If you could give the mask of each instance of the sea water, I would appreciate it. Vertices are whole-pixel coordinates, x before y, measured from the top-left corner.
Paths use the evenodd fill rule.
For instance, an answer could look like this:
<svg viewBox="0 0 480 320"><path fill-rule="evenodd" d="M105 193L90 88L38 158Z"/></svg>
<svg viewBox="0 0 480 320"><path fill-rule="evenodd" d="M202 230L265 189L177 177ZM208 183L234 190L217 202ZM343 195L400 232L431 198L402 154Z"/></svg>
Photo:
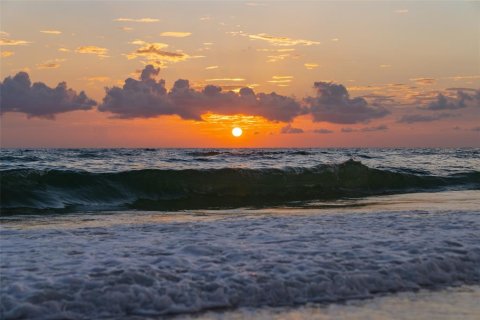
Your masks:
<svg viewBox="0 0 480 320"><path fill-rule="evenodd" d="M156 319L164 317L235 318L352 318L351 309L370 318L404 298L438 304L438 299L459 289L465 300L478 298L480 275L480 149L27 149L2 149L1 154L1 200L0 313L6 319ZM479 314L474 302L461 315L474 319ZM421 309L418 304L399 308L397 315ZM438 308L427 309L425 318L432 317Z"/></svg>

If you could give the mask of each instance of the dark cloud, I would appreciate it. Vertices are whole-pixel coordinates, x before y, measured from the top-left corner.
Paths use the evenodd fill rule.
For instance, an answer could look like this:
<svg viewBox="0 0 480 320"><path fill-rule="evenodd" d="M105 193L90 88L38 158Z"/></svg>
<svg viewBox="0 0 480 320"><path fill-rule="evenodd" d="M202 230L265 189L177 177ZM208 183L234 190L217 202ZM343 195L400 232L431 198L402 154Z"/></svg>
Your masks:
<svg viewBox="0 0 480 320"><path fill-rule="evenodd" d="M388 128L386 125L377 125L379 126L369 127L361 128L360 131L365 132L385 131L389 129Z"/></svg>
<svg viewBox="0 0 480 320"><path fill-rule="evenodd" d="M319 134L329 134L335 132L332 130L326 129L320 128L322 129L316 129L312 132Z"/></svg>
<svg viewBox="0 0 480 320"><path fill-rule="evenodd" d="M399 123L410 123L408 124L419 122L430 122L452 117L456 116L454 114L446 113L440 113L442 114L435 115L431 115L413 114L405 115L398 120Z"/></svg>
<svg viewBox="0 0 480 320"><path fill-rule="evenodd" d="M272 121L289 122L297 116L306 112L300 104L292 98L272 93L268 94L262 93L256 94L252 89L247 87L240 89L239 93L222 91L221 87L213 85L207 85L201 91L191 88L188 80L180 79L176 81L170 91L166 89L164 80L155 81L154 77L159 74L159 69L149 65L142 71L139 81L128 77L122 88L117 87L107 88L103 102L99 107L100 111L113 113L118 118L145 118L166 115L177 115L184 119L197 120L202 120L201 115L210 112L222 114L244 114L261 116Z"/></svg>
<svg viewBox="0 0 480 320"><path fill-rule="evenodd" d="M286 125L288 126L282 127L280 132L283 134L297 134L304 133L304 130L300 128L294 128L290 124Z"/></svg>
<svg viewBox="0 0 480 320"><path fill-rule="evenodd" d="M477 132L480 132L480 125L479 127L475 127L470 130Z"/></svg>
<svg viewBox="0 0 480 320"><path fill-rule="evenodd" d="M41 82L31 83L29 75L25 72L19 72L13 77L6 77L3 82L0 82L0 97L1 113L12 112L21 112L26 114L30 117L37 117L53 119L56 114L66 112L78 110L88 110L97 104L95 101L87 97L83 91L78 94L72 89L67 88L66 82L60 82L54 89Z"/></svg>
<svg viewBox="0 0 480 320"><path fill-rule="evenodd" d="M365 127L357 129L351 128L343 128L340 130L344 133L361 132L371 132L384 131L388 130L388 126L384 125L380 125L376 126L370 127Z"/></svg>
<svg viewBox="0 0 480 320"><path fill-rule="evenodd" d="M427 105L425 109L432 110L451 110L464 108L468 106L473 106L480 107L480 90L458 90L455 98L448 97L439 92L435 100Z"/></svg>
<svg viewBox="0 0 480 320"><path fill-rule="evenodd" d="M326 121L334 123L349 124L367 122L373 119L384 117L390 112L381 106L370 106L366 100L362 97L350 98L348 92L344 86L340 84L329 83L325 82L315 82L314 86L317 91L316 97L309 97L304 100L309 106L314 122Z"/></svg>

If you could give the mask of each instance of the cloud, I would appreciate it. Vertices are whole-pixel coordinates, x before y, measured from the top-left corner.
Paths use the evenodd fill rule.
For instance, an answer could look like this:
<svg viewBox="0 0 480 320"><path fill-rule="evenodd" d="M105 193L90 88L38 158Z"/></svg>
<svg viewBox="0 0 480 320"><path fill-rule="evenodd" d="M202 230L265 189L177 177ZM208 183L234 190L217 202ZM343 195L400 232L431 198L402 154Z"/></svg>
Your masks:
<svg viewBox="0 0 480 320"><path fill-rule="evenodd" d="M61 47L63 48L58 48L58 51L63 52L69 52L71 51L67 48L65 48Z"/></svg>
<svg viewBox="0 0 480 320"><path fill-rule="evenodd" d="M28 73L24 72L19 72L13 77L6 77L3 82L0 82L0 93L1 113L12 112L19 112L27 114L28 117L36 117L53 119L56 114L66 112L78 110L88 110L97 104L95 101L87 97L83 91L77 94L73 89L68 89L66 82L60 82L54 89L41 82L31 83Z"/></svg>
<svg viewBox="0 0 480 320"><path fill-rule="evenodd" d="M132 44L141 46L138 49L131 53L126 55L128 59L135 59L139 57L145 58L150 64L163 65L166 63L173 63L177 62L184 61L192 57L185 53L181 52L172 52L163 50L169 46L164 43L149 43L142 40L136 40L132 42Z"/></svg>
<svg viewBox="0 0 480 320"><path fill-rule="evenodd" d="M205 67L205 70L211 70L219 68L219 66L218 66L214 65L216 66L211 66Z"/></svg>
<svg viewBox="0 0 480 320"><path fill-rule="evenodd" d="M12 51L1 51L0 53L2 58L4 58L9 57L14 55L14 52Z"/></svg>
<svg viewBox="0 0 480 320"><path fill-rule="evenodd" d="M0 46L12 46L27 45L32 43L24 40L18 40L10 39L5 37L1 37L3 38L0 38Z"/></svg>
<svg viewBox="0 0 480 320"><path fill-rule="evenodd" d="M314 85L317 91L316 97L309 97L305 98L305 102L309 105L314 122L326 121L334 123L349 124L363 122L367 122L373 119L384 117L390 113L388 110L380 106L370 106L364 98L358 97L351 99L348 92L344 86L340 84L329 83L325 82L315 82Z"/></svg>
<svg viewBox="0 0 480 320"><path fill-rule="evenodd" d="M410 11L407 9L398 9L394 11L395 13L400 14L406 14Z"/></svg>
<svg viewBox="0 0 480 320"><path fill-rule="evenodd" d="M190 36L193 33L189 32L163 32L159 35L166 37L174 37L181 38Z"/></svg>
<svg viewBox="0 0 480 320"><path fill-rule="evenodd" d="M476 127L475 127L470 130L477 132L480 132L480 126Z"/></svg>
<svg viewBox="0 0 480 320"><path fill-rule="evenodd" d="M276 86L281 86L286 87L284 86L289 86L292 80L293 80L293 76L272 76L272 80L269 80L266 82L270 83L278 85Z"/></svg>
<svg viewBox="0 0 480 320"><path fill-rule="evenodd" d="M57 30L40 30L41 33L52 35L58 35L62 34L62 32Z"/></svg>
<svg viewBox="0 0 480 320"><path fill-rule="evenodd" d="M300 128L294 128L289 124L284 127L282 127L280 133L283 134L297 134L304 133L304 130Z"/></svg>
<svg viewBox="0 0 480 320"><path fill-rule="evenodd" d="M456 116L454 114L446 113L440 113L442 114L432 115L412 114L405 115L400 118L397 122L402 123L407 123L409 124L419 122L430 122L452 117Z"/></svg>
<svg viewBox="0 0 480 320"><path fill-rule="evenodd" d="M432 78L411 78L413 79L409 79L414 82L418 85L431 85L436 83L436 79Z"/></svg>
<svg viewBox="0 0 480 320"><path fill-rule="evenodd" d="M119 27L120 30L127 32L129 32L135 30L131 27L127 27L123 26L124 27Z"/></svg>
<svg viewBox="0 0 480 320"><path fill-rule="evenodd" d="M319 128L321 129L317 129L313 130L314 133L321 134L329 134L335 132L332 130L327 129Z"/></svg>
<svg viewBox="0 0 480 320"><path fill-rule="evenodd" d="M360 129L361 132L371 132L380 131L384 131L388 130L388 127L385 125L377 125L379 126L369 127L365 127Z"/></svg>
<svg viewBox="0 0 480 320"><path fill-rule="evenodd" d="M392 66L389 64L382 64L378 66L381 68L389 68Z"/></svg>
<svg viewBox="0 0 480 320"><path fill-rule="evenodd" d="M468 93L463 90L458 90L455 97L448 97L440 93L437 95L436 99L428 104L425 109L437 111L438 110L451 110L464 108L470 106L480 107L480 90L473 90L473 93Z"/></svg>
<svg viewBox="0 0 480 320"><path fill-rule="evenodd" d="M377 125L379 126L367 127L360 128L358 129L352 128L346 127L348 128L343 128L342 127L341 132L345 133L360 132L371 132L384 131L388 130L388 127L385 125Z"/></svg>
<svg viewBox="0 0 480 320"><path fill-rule="evenodd" d="M209 82L223 82L227 81L236 82L242 82L246 80L243 78L215 78L213 79L207 79L204 81Z"/></svg>
<svg viewBox="0 0 480 320"><path fill-rule="evenodd" d="M159 19L151 18L140 18L136 19L132 18L118 18L113 20L113 21L120 22L128 22L145 23L153 23L161 21Z"/></svg>
<svg viewBox="0 0 480 320"><path fill-rule="evenodd" d="M273 45L278 46L290 46L303 45L305 46L318 45L321 43L317 41L306 40L302 39L295 39L287 37L275 36L269 35L265 33L261 33L259 34L247 34L248 37L253 40L261 40L266 41Z"/></svg>
<svg viewBox="0 0 480 320"><path fill-rule="evenodd" d="M80 46L82 47L78 47L76 50L77 53L88 54L93 54L99 56L97 57L105 58L107 57L108 49L106 48L95 46Z"/></svg>
<svg viewBox="0 0 480 320"><path fill-rule="evenodd" d="M37 65L37 69L52 69L59 68L60 66L60 62L62 62L66 60L64 59L54 59L56 60L51 60L38 64Z"/></svg>
<svg viewBox="0 0 480 320"><path fill-rule="evenodd" d="M307 68L305 69L312 70L319 67L319 64L315 63L306 63L303 65Z"/></svg>
<svg viewBox="0 0 480 320"><path fill-rule="evenodd" d="M139 81L131 78L126 79L122 88L118 87L107 88L103 102L98 109L103 112L110 112L119 118L146 118L164 115L177 115L184 119L202 121L202 115L208 112L227 115L240 114L260 116L271 121L289 122L306 111L292 98L272 93L268 94L262 93L256 94L251 88L245 87L239 90L239 93L229 92L224 92L220 86L208 85L201 90L196 90L191 88L188 80L180 79L176 81L170 91L166 89L164 80L155 81L155 77L159 74L159 69L149 65L142 71Z"/></svg>
<svg viewBox="0 0 480 320"><path fill-rule="evenodd" d="M459 76L446 77L443 79L450 79L455 81L468 80L473 80L480 79L480 75L461 75Z"/></svg>

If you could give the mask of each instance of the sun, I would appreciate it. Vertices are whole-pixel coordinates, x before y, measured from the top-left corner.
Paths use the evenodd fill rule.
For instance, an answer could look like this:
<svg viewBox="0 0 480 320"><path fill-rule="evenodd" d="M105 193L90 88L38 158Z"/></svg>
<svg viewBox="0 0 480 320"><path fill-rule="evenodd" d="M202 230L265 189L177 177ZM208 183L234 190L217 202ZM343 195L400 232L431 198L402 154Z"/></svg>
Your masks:
<svg viewBox="0 0 480 320"><path fill-rule="evenodd" d="M243 131L241 128L237 127L236 127L232 129L232 135L236 137L240 137L242 135Z"/></svg>

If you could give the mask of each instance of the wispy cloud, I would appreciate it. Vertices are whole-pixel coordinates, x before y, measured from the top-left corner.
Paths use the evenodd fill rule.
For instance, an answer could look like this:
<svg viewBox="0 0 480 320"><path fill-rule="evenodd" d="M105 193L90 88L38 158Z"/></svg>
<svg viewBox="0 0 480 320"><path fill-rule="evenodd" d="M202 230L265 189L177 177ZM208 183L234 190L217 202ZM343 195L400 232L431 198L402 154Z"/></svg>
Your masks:
<svg viewBox="0 0 480 320"><path fill-rule="evenodd" d="M205 70L210 70L217 69L220 67L216 65L215 66L211 66L205 67Z"/></svg>
<svg viewBox="0 0 480 320"><path fill-rule="evenodd" d="M60 63L66 60L64 59L53 59L55 60L50 60L36 65L37 67L37 69L55 69L60 67L61 65Z"/></svg>
<svg viewBox="0 0 480 320"><path fill-rule="evenodd" d="M136 18L138 19L132 18L118 18L113 20L113 21L120 22L126 22L145 23L153 23L158 22L161 20L154 18Z"/></svg>
<svg viewBox="0 0 480 320"><path fill-rule="evenodd" d="M209 82L222 82L226 81L237 82L242 82L246 80L243 78L216 78L214 79L207 79L204 81Z"/></svg>
<svg viewBox="0 0 480 320"><path fill-rule="evenodd" d="M319 66L319 64L315 63L305 63L304 65L308 70L312 70L318 68Z"/></svg>
<svg viewBox="0 0 480 320"><path fill-rule="evenodd" d="M41 33L52 35L58 35L62 34L62 32L57 30L40 30Z"/></svg>
<svg viewBox="0 0 480 320"><path fill-rule="evenodd" d="M82 47L78 47L75 51L78 53L87 54L93 54L99 56L97 57L105 58L107 57L108 49L106 48L95 46L80 46Z"/></svg>
<svg viewBox="0 0 480 320"><path fill-rule="evenodd" d="M130 27L122 26L124 27L119 27L120 30L127 32L129 32L135 30L131 27Z"/></svg>
<svg viewBox="0 0 480 320"><path fill-rule="evenodd" d="M279 86L288 86L292 80L293 78L293 76L272 76L272 80L271 80L266 81L273 84L277 84Z"/></svg>
<svg viewBox="0 0 480 320"><path fill-rule="evenodd" d="M450 79L455 81L468 80L475 80L480 79L480 75L460 75L458 76L446 77L443 79Z"/></svg>
<svg viewBox="0 0 480 320"><path fill-rule="evenodd" d="M413 78L409 80L412 81L416 83L418 85L431 85L436 83L436 79L432 78Z"/></svg>
<svg viewBox="0 0 480 320"><path fill-rule="evenodd" d="M397 122L410 124L418 122L430 122L453 117L456 115L449 113L440 113L442 114L432 115L414 114L410 114L402 116Z"/></svg>
<svg viewBox="0 0 480 320"><path fill-rule="evenodd" d="M400 14L406 14L410 11L407 9L398 9L394 11L395 13Z"/></svg>
<svg viewBox="0 0 480 320"><path fill-rule="evenodd" d="M159 35L166 37L172 37L181 38L190 36L193 33L189 32L178 32L171 31L167 32L163 32Z"/></svg>
<svg viewBox="0 0 480 320"><path fill-rule="evenodd" d="M6 37L2 37L0 40L0 46L14 46L27 45L31 43L31 42L23 40L19 40L11 39Z"/></svg>
<svg viewBox="0 0 480 320"><path fill-rule="evenodd" d="M12 51L1 51L1 57L3 58L10 57L14 55L14 52Z"/></svg>
<svg viewBox="0 0 480 320"><path fill-rule="evenodd" d="M63 52L70 52L70 49L61 47L62 48L58 48L58 51Z"/></svg>
<svg viewBox="0 0 480 320"><path fill-rule="evenodd" d="M269 35L265 33L261 33L259 34L248 34L248 37L253 40L259 40L266 41L276 46L289 46L303 45L305 46L318 45L321 43L317 41L316 41L300 39L295 39L287 37L279 36L275 36Z"/></svg>
<svg viewBox="0 0 480 320"><path fill-rule="evenodd" d="M321 134L329 134L335 132L332 130L322 128L318 129L313 130L314 133Z"/></svg>
<svg viewBox="0 0 480 320"><path fill-rule="evenodd" d="M345 133L362 132L373 132L384 131L388 130L388 126L384 125L379 125L377 126L369 127L357 128L359 129L347 127L348 128L343 128L342 127L341 132Z"/></svg>
<svg viewBox="0 0 480 320"><path fill-rule="evenodd" d="M360 129L361 132L369 132L384 131L388 130L388 126L384 125L380 125L376 126L370 127L365 127Z"/></svg>

